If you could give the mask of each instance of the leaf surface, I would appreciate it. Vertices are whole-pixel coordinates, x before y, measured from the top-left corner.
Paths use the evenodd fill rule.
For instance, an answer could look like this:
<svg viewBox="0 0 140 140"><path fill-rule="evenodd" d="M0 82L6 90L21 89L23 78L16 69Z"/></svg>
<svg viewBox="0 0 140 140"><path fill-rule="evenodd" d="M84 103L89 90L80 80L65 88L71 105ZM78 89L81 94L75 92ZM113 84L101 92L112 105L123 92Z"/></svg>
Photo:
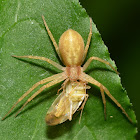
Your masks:
<svg viewBox="0 0 140 140"><path fill-rule="evenodd" d="M47 23L57 43L59 42L59 39L63 32L70 28L75 30L81 34L84 40L85 44L89 33L89 17L84 9L82 8L77 0L44 0L40 1L34 0L26 1L28 0L11 0L7 1L0 1L1 12L0 13L0 100L1 104L0 108L1 114L0 112L1 119L18 99L24 93L34 84L39 81L56 73L61 72L49 64L40 60L18 59L12 58L11 55L30 55L46 57L62 65L63 65L59 59L42 21L41 15L44 15ZM107 121L104 120L103 105L99 89L93 85L91 89L87 91L89 94L89 98L85 106L80 125L79 120L80 112L75 113L71 122L68 121L60 125L51 127L46 125L45 120L45 116L47 111L57 96L56 94L62 83L60 83L44 91L28 104L20 114L16 118L12 117L15 113L23 104L38 88L22 101L17 106L5 120L0 122L0 139L36 140L53 139L59 140L72 139L76 140L80 139L111 140L109 139L118 140L130 140L135 139L136 129L134 125L130 123L117 106L106 96L107 102ZM123 88L119 76L106 65L96 61L93 61L86 72L100 82L109 89L110 93L120 102L134 122L136 122L134 112L132 111L130 102L125 90ZM115 64L111 59L107 48L104 44L98 31L94 23L93 24L93 34L88 54L86 60L92 56L96 56L108 61L116 68Z"/></svg>

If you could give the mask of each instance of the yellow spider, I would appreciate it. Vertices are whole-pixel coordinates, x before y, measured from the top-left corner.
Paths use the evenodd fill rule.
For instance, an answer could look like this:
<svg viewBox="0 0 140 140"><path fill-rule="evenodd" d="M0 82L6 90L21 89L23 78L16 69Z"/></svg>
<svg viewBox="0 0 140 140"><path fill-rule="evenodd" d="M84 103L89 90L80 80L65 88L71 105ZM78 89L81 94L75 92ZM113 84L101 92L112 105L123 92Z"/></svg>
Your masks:
<svg viewBox="0 0 140 140"><path fill-rule="evenodd" d="M32 100L45 89L58 83L62 81L64 81L63 85L62 86L63 90L61 94L59 95L50 108L46 116L46 122L50 125L55 125L63 122L67 120L67 119L72 120L72 116L81 105L81 109L83 109L85 104L88 97L88 94L86 94L86 89L88 89L87 83L90 83L100 88L101 93L104 106L104 111L105 117L106 119L106 103L105 96L104 92L108 95L115 104L119 107L129 120L131 122L132 122L131 118L128 115L119 102L112 96L107 88L99 82L84 72L87 68L91 62L92 60L96 60L106 64L110 66L116 73L118 73L109 62L106 61L97 57L90 57L85 64L84 64L82 68L81 66L85 59L88 51L92 34L92 20L90 17L90 30L87 41L86 45L85 47L83 39L79 33L71 29L69 29L62 34L59 40L59 44L58 46L54 38L45 21L44 16L42 16L46 29L52 41L56 51L59 57L62 61L66 67L64 67L49 59L44 57L34 56L14 56L16 55L12 56L18 58L23 58L38 59L43 60L51 64L57 68L63 71L62 73L56 74L40 81L33 85L27 92L23 94L13 106L8 113L4 116L2 120L4 120L7 116L20 101L22 100L32 91L38 86L42 84L45 84L27 100L17 113L16 117L22 109Z"/></svg>

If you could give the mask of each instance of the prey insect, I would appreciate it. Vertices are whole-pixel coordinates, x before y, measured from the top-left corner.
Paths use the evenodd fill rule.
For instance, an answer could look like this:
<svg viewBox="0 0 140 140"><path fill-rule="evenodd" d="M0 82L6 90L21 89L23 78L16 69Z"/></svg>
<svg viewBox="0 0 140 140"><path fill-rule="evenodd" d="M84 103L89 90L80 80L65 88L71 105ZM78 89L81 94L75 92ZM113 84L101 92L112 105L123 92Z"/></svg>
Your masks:
<svg viewBox="0 0 140 140"><path fill-rule="evenodd" d="M90 83L100 88L100 90L104 106L104 110L105 118L106 120L106 103L105 94L110 97L110 98L122 111L129 120L131 122L132 122L131 118L128 115L124 109L118 101L112 96L107 88L102 84L84 72L93 60L99 61L107 65L108 65L118 74L117 70L108 62L98 57L90 57L85 64L84 64L82 68L81 66L85 59L88 51L91 39L92 33L92 20L90 17L90 29L86 45L84 45L84 42L82 36L77 32L71 29L69 29L62 34L59 40L59 46L56 42L51 32L48 27L46 22L44 18L44 16L42 16L43 21L49 36L52 41L52 42L59 57L62 61L64 63L65 67L64 67L49 59L44 57L36 56L15 56L15 55L12 57L20 58L24 58L37 59L45 61L51 64L62 71L62 73L56 74L40 81L35 84L25 93L24 93L12 107L9 111L3 118L2 120L4 120L11 112L16 105L21 101L31 92L40 85L44 84L43 85L40 89L33 94L23 105L16 114L16 116L20 113L23 108L32 100L45 89L54 85L62 81L64 81L63 85L62 86L63 91L62 92L56 99L48 111L46 117L46 122L50 125L56 125L63 122L67 120L67 119L72 120L72 116L80 106L83 111L83 109L85 104L88 97L88 94L86 94L86 89L88 89L87 83Z"/></svg>
<svg viewBox="0 0 140 140"><path fill-rule="evenodd" d="M81 115L85 104L88 98L88 94L86 94L86 89L87 89L91 88L85 84L87 83L79 82L73 82L69 81L64 88L61 94L58 96L49 109L46 116L46 121L48 125L57 125L58 123L62 123L68 119L71 121L72 120L72 116L77 110L80 106L81 111ZM79 117L81 118L81 116Z"/></svg>

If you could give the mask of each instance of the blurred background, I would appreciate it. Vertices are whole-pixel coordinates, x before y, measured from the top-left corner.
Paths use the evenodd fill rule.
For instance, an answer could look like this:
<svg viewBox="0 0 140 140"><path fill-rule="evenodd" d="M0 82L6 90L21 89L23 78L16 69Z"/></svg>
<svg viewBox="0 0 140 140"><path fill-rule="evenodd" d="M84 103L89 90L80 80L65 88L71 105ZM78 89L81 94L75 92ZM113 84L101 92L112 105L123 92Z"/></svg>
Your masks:
<svg viewBox="0 0 140 140"><path fill-rule="evenodd" d="M81 5L85 8L89 16L92 17L93 21L96 25L100 33L104 42L107 46L109 50L111 58L114 60L118 68L122 82L123 87L126 89L131 102L132 104L133 102L133 110L135 111L138 122L140 122L140 68L140 0L113 0L115 1L109 0L80 0ZM137 140L140 139L140 133L136 136ZM138 128L140 132L140 123L138 123Z"/></svg>

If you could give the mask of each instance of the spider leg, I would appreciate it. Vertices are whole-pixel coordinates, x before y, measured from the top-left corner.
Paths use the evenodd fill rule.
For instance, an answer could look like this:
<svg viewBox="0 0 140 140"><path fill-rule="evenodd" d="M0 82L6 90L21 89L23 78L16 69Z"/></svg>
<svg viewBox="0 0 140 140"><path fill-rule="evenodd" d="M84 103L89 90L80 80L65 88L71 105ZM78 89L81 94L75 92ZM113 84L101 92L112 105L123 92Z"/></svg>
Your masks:
<svg viewBox="0 0 140 140"><path fill-rule="evenodd" d="M83 96L85 96L84 101L80 108L79 107L78 111L83 110L84 107L87 100L89 96L90 95L86 94L87 85L84 83L84 85L85 95ZM77 94L77 97L79 95L80 97L80 94ZM82 114L81 112L81 114L80 117ZM80 122L80 121L79 120L79 122Z"/></svg>
<svg viewBox="0 0 140 140"><path fill-rule="evenodd" d="M47 31L49 36L50 37L52 41L56 51L60 59L61 59L60 55L59 48L51 32L49 29L49 28L45 20L43 15L42 14L42 18Z"/></svg>
<svg viewBox="0 0 140 140"><path fill-rule="evenodd" d="M108 62L98 57L90 57L84 65L83 67L83 71L85 71L91 62L92 60L96 60L106 64L107 65L108 65L118 74L120 73Z"/></svg>
<svg viewBox="0 0 140 140"><path fill-rule="evenodd" d="M88 94L85 94L85 98L83 103L79 110L81 109L80 117L79 121L79 125L81 120L83 110L87 100L89 96Z"/></svg>
<svg viewBox="0 0 140 140"><path fill-rule="evenodd" d="M105 119L106 121L106 101L104 91L103 86L101 84L100 89L102 98L104 106L104 111Z"/></svg>
<svg viewBox="0 0 140 140"><path fill-rule="evenodd" d="M84 81L85 79L86 81L99 87L100 89L102 86L103 89L101 90L105 91L105 92L110 98L122 111L132 124L132 120L128 115L124 109L121 105L110 93L107 88L100 83L96 80L90 76L84 73L83 74Z"/></svg>
<svg viewBox="0 0 140 140"><path fill-rule="evenodd" d="M89 96L88 94L82 95L84 94L79 95L81 94L77 95L74 96L85 96L84 99L84 100L81 106L78 110L78 111L83 110L86 102Z"/></svg>
<svg viewBox="0 0 140 140"><path fill-rule="evenodd" d="M19 114L24 107L32 100L45 89L54 85L61 82L62 81L66 79L66 77L64 76L62 77L61 75L61 78L58 78L54 80L43 86L29 98L25 103L19 110L16 114L15 117Z"/></svg>
<svg viewBox="0 0 140 140"><path fill-rule="evenodd" d="M60 89L58 89L57 94L57 96L62 89L64 90L61 92L65 92L65 87L67 83L69 80L69 78L65 80L62 85Z"/></svg>
<svg viewBox="0 0 140 140"><path fill-rule="evenodd" d="M40 81L35 84L25 93L21 96L18 100L12 107L8 112L2 119L3 120L9 115L7 114L11 114L10 113L19 102L21 101L30 93L37 87L41 84L43 84L47 82L51 81L58 78L62 77L62 74L64 73L59 73L61 74L57 74L44 79Z"/></svg>
<svg viewBox="0 0 140 140"><path fill-rule="evenodd" d="M91 39L92 33L92 19L90 17L90 30L87 41L86 46L84 52L84 56L82 62L85 60L89 47Z"/></svg>
<svg viewBox="0 0 140 140"><path fill-rule="evenodd" d="M62 85L60 89L59 88L56 95L59 95L59 92L63 89Z"/></svg>
<svg viewBox="0 0 140 140"><path fill-rule="evenodd" d="M57 63L47 58L38 56L29 56L31 55L27 56L20 56L12 55L12 57L20 58L24 58L37 59L45 61L49 63L59 69L63 71L64 71L65 68Z"/></svg>

